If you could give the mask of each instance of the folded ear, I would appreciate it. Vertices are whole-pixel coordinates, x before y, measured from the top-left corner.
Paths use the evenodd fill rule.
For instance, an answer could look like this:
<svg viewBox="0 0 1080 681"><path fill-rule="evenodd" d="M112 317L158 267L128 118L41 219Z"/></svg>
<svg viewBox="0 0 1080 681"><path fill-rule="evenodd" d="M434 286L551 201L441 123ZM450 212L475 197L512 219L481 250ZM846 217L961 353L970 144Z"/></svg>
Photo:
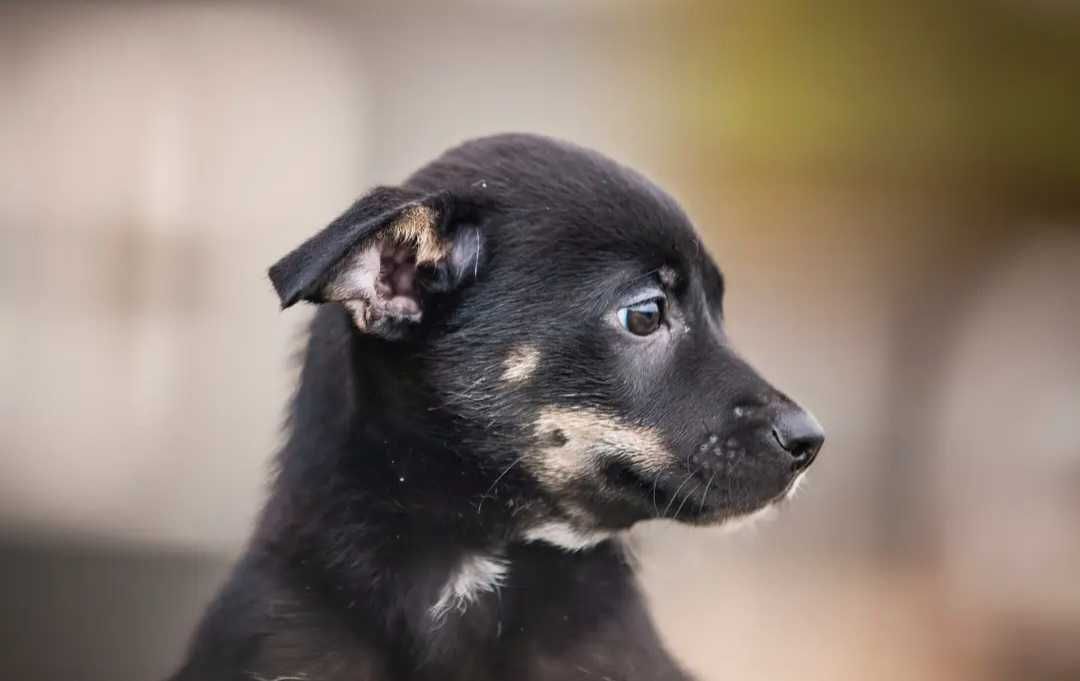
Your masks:
<svg viewBox="0 0 1080 681"><path fill-rule="evenodd" d="M359 330L393 338L401 336L422 317L429 293L453 288L478 271L480 252L479 230L467 222L468 212L447 193L423 195L403 188L379 187L354 203L346 212L271 267L268 274L285 309L300 300L319 303L337 301L347 305Z"/></svg>

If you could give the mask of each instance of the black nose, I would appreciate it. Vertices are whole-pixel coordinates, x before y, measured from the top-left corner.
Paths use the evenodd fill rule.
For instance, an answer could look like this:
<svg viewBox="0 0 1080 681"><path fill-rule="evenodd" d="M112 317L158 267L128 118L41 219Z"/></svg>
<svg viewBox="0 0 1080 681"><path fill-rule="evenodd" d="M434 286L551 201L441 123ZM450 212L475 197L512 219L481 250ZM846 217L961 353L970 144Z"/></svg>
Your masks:
<svg viewBox="0 0 1080 681"><path fill-rule="evenodd" d="M780 446L791 455L793 465L797 471L804 469L812 463L824 442L824 432L822 427L812 414L800 408L792 406L780 413L773 426L773 434Z"/></svg>

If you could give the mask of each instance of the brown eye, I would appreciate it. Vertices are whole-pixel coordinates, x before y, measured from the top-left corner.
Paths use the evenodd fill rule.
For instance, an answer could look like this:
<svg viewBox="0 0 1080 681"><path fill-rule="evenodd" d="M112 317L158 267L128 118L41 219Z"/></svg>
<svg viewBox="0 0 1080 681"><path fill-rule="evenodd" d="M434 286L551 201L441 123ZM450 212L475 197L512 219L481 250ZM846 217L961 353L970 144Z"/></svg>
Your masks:
<svg viewBox="0 0 1080 681"><path fill-rule="evenodd" d="M635 335L644 336L650 335L658 329L663 319L662 299L652 299L621 308L617 312L618 318L622 326Z"/></svg>

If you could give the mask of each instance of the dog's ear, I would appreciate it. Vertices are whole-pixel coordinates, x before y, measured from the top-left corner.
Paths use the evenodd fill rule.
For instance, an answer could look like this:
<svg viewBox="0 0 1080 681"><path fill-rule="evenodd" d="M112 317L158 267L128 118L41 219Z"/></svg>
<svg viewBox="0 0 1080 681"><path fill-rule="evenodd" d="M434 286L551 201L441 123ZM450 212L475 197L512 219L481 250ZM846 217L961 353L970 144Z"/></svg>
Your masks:
<svg viewBox="0 0 1080 681"><path fill-rule="evenodd" d="M423 194L402 188L379 187L354 203L346 212L271 267L268 274L285 309L301 299L316 303L336 301L344 304L351 312L358 329L389 338L400 337L421 320L431 294L455 288L477 272L481 251L480 233L474 224L472 210L447 193Z"/></svg>

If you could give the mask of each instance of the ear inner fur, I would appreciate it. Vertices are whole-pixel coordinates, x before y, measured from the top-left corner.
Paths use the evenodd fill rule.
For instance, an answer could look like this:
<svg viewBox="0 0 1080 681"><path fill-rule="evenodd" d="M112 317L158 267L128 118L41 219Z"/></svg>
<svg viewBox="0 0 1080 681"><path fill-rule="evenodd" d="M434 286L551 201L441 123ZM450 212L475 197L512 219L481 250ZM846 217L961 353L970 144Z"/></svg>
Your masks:
<svg viewBox="0 0 1080 681"><path fill-rule="evenodd" d="M353 247L336 267L321 291L322 300L343 302L349 309L358 328L366 331L375 323L385 318L408 322L420 321L422 312L416 280L417 265L439 262L449 254L449 244L438 234L437 214L430 206L414 205L405 209L393 223Z"/></svg>
<svg viewBox="0 0 1080 681"><path fill-rule="evenodd" d="M284 309L303 299L322 303L321 292L325 285L327 277L346 256L357 247L401 220L402 214L417 206L437 205L440 209L432 211L440 214L449 207L448 199L437 194L424 198L415 191L385 186L376 188L357 201L326 227L282 258L269 269L269 276Z"/></svg>
<svg viewBox="0 0 1080 681"><path fill-rule="evenodd" d="M405 209L401 215L388 229L390 239L395 243L401 245L415 245L416 249L415 259L418 264L436 262L445 258L449 250L449 246L437 233L438 222L435 211L427 205L416 205Z"/></svg>

